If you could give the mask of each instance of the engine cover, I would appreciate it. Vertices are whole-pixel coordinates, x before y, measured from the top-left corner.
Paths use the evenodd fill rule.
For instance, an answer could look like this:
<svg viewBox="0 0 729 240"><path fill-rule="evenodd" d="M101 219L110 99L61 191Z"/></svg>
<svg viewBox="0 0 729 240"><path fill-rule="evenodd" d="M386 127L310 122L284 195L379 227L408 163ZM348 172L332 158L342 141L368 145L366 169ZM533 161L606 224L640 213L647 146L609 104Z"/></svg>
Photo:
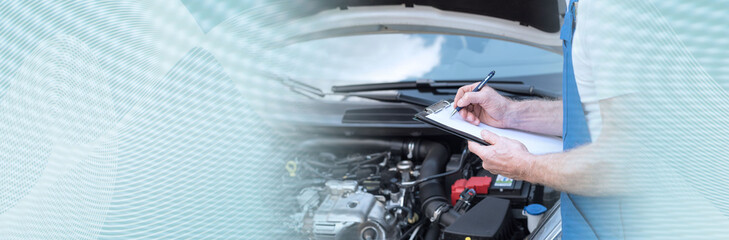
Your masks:
<svg viewBox="0 0 729 240"><path fill-rule="evenodd" d="M357 181L345 181L331 180L326 183L329 194L314 213L312 221L313 225L313 235L315 239L329 240L340 239L365 239L369 240L382 239L390 239L397 238L398 231L395 227L396 223L395 217L387 211L384 204L376 199L374 195L363 191L357 191Z"/></svg>
<svg viewBox="0 0 729 240"><path fill-rule="evenodd" d="M492 240L511 239L515 230L512 223L513 219L509 210L510 200L491 197L487 197L459 218L451 225L444 230L444 240L451 240L469 239L476 240Z"/></svg>

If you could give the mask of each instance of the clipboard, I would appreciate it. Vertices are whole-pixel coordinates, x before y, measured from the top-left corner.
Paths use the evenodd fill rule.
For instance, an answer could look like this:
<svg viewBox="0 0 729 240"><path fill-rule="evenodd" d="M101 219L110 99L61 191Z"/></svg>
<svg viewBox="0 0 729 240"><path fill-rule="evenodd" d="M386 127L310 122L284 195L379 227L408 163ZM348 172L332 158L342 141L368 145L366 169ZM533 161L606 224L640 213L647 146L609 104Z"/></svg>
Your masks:
<svg viewBox="0 0 729 240"><path fill-rule="evenodd" d="M460 130L447 126L447 125L434 120L427 117L428 115L433 114L439 113L441 111L446 111L452 104L446 100L442 100L428 107L426 107L424 111L418 113L414 116L414 120L416 120L433 126L441 130L460 137L464 139L472 141L477 142L483 145L492 145L480 138L472 135Z"/></svg>
<svg viewBox="0 0 729 240"><path fill-rule="evenodd" d="M561 137L549 136L512 129L504 129L492 127L484 124L483 123L477 126L464 121L459 114L450 117L450 110L453 109L450 102L442 100L424 109L424 111L417 113L413 119L435 127L443 131L471 141L477 142L484 145L491 145L481 138L480 131L486 129L498 135L507 137L522 142L532 154L544 154L549 153L562 152L563 148Z"/></svg>

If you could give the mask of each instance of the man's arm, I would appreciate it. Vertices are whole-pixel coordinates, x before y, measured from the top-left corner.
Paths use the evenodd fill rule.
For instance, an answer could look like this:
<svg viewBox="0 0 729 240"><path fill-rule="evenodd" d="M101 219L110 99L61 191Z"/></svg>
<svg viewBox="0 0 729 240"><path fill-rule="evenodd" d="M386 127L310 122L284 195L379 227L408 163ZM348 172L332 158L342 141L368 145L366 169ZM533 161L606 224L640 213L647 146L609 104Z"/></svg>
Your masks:
<svg viewBox="0 0 729 240"><path fill-rule="evenodd" d="M558 190L586 196L601 196L615 194L615 189L610 184L608 171L615 170L614 163L606 159L602 159L596 150L599 148L599 144L592 144L567 152L554 154L540 155L533 155L530 163L529 168L521 178L526 181L552 187Z"/></svg>
<svg viewBox="0 0 729 240"><path fill-rule="evenodd" d="M521 101L515 101L504 97L499 94L493 89L487 86L478 92L471 92L478 83L474 83L460 88L456 94L454 107L465 107L460 112L463 119L475 125L482 123L495 127L502 128L510 128L556 136L561 136L562 130L562 101L556 101L537 100Z"/></svg>
<svg viewBox="0 0 729 240"><path fill-rule="evenodd" d="M611 156L610 152L625 146L619 140L624 139L619 136L623 131L619 131L619 119L612 114L615 110L616 102L621 101L621 97L602 100L600 104L603 121L603 127L601 135L596 142L567 152L543 155L536 155L530 154L521 142L504 137L501 137L487 131L482 132L483 138L493 145L485 146L469 141L469 149L483 159L483 167L493 173L544 185L552 187L559 190L582 195L593 196L616 194L620 185L617 181L621 180L616 174L620 169L619 159L610 159L605 156Z"/></svg>
<svg viewBox="0 0 729 240"><path fill-rule="evenodd" d="M562 117L563 113L562 102L561 100L552 101L544 100L529 100L527 101L514 101L509 107L510 116L507 126L510 128L548 135L558 136L562 136Z"/></svg>

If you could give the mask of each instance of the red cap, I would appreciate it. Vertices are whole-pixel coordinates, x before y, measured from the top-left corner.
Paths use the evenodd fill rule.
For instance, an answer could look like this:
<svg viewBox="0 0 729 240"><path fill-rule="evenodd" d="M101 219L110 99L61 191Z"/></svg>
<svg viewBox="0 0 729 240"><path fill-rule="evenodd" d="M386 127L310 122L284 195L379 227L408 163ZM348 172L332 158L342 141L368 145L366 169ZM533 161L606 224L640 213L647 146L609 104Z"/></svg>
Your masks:
<svg viewBox="0 0 729 240"><path fill-rule="evenodd" d="M488 194L488 190L490 186L491 182L491 177L485 176L481 177L472 177L469 179L465 185L466 188L471 188L476 190L477 194Z"/></svg>
<svg viewBox="0 0 729 240"><path fill-rule="evenodd" d="M487 176L481 177L472 177L468 180L464 179L460 179L455 182L451 187L451 199L452 205L455 205L459 198L461 193L467 188L474 189L477 194L488 194L488 190L490 186L492 178Z"/></svg>
<svg viewBox="0 0 729 240"><path fill-rule="evenodd" d="M451 187L451 199L452 205L455 205L457 201L460 197L460 194L465 190L465 186L467 182L467 180L465 179L458 179Z"/></svg>

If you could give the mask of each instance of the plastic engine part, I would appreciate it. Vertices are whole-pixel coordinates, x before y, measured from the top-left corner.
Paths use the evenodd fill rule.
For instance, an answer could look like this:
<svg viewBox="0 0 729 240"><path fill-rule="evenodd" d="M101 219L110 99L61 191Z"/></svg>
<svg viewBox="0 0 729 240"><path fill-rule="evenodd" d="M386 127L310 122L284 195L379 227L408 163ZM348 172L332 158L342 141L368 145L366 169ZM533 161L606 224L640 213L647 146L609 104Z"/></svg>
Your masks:
<svg viewBox="0 0 729 240"><path fill-rule="evenodd" d="M444 230L444 239L449 240L461 240L465 239L478 240L509 239L514 234L515 230L513 223L513 217L509 208L510 202L509 200L492 197L487 197L477 204L459 218Z"/></svg>
<svg viewBox="0 0 729 240"><path fill-rule="evenodd" d="M488 190L491 184L492 178L487 176L481 177L472 177L467 180L465 179L460 179L455 182L451 187L451 204L455 205L457 201L460 197L460 195L465 189L469 188L475 190L477 194L488 194Z"/></svg>

